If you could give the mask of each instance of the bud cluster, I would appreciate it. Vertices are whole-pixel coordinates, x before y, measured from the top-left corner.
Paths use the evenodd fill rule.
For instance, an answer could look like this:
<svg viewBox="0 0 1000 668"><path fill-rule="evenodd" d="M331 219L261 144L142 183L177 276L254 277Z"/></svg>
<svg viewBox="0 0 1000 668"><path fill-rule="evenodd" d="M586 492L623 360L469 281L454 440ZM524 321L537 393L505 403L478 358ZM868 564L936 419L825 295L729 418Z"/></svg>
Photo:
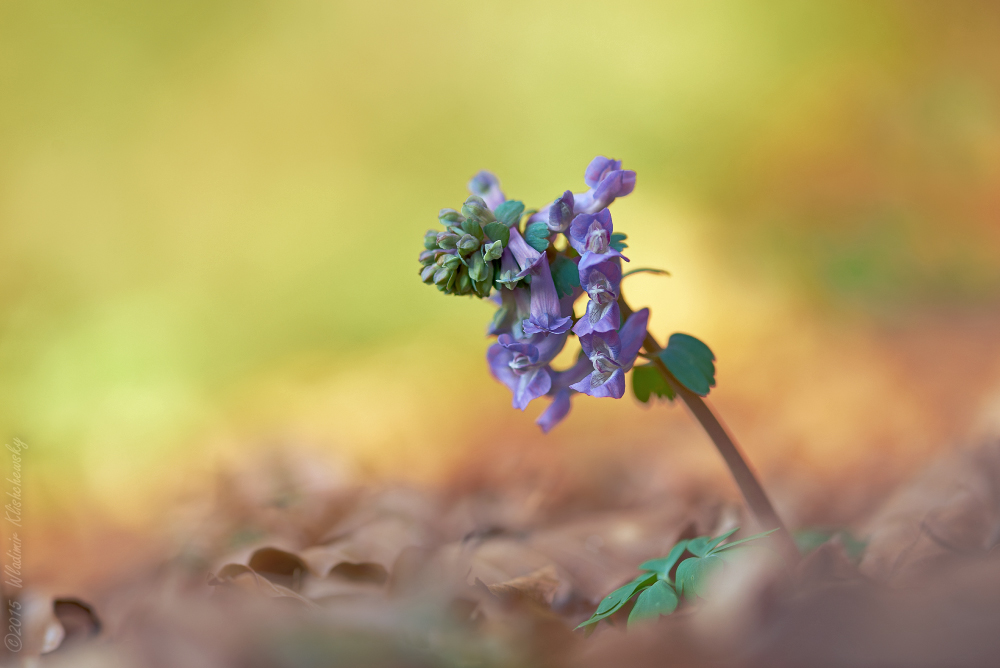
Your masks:
<svg viewBox="0 0 1000 668"><path fill-rule="evenodd" d="M433 284L445 294L474 295L480 298L488 297L492 289L501 289L501 271L500 260L510 240L510 228L518 223L525 207L519 202L503 202L494 213L480 196L472 195L466 201L459 212L453 209L441 209L438 217L445 231L428 230L424 238L424 251L418 256L421 264L420 276L424 283Z"/></svg>

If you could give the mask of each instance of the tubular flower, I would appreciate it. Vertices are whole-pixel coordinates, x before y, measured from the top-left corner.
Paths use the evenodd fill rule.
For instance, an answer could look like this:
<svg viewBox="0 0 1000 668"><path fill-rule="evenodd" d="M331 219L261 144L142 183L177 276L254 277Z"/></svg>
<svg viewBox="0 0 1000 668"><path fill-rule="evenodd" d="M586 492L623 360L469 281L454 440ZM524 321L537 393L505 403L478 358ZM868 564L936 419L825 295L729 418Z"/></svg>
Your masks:
<svg viewBox="0 0 1000 668"><path fill-rule="evenodd" d="M621 324L620 311L617 302L619 294L622 272L619 264L614 260L598 263L582 271L581 285L590 297L585 314L574 326L573 331L579 336L595 332L618 330Z"/></svg>
<svg viewBox="0 0 1000 668"><path fill-rule="evenodd" d="M505 196L500 187L499 179L492 173L483 169L475 175L468 183L468 190L474 195L481 197L490 209L494 210L506 200Z"/></svg>
<svg viewBox="0 0 1000 668"><path fill-rule="evenodd" d="M579 392L597 397L606 397L621 398L624 394L625 388L624 373L632 367L645 335L649 311L643 308L631 316L621 331L621 335L615 331L588 334L580 337L581 346L593 366L593 371L585 378L570 386Z"/></svg>
<svg viewBox="0 0 1000 668"><path fill-rule="evenodd" d="M582 256L578 265L581 275L589 266L617 257L629 261L622 254L611 246L611 236L613 232L613 225L611 215L606 208L595 214L581 214L575 217L569 228L569 241L572 247Z"/></svg>
<svg viewBox="0 0 1000 668"><path fill-rule="evenodd" d="M579 213L595 213L607 207L618 197L626 196L634 190L636 179L636 173L631 170L621 170L621 161L598 156L590 163L585 173L585 181L590 189L584 193L575 197L574 212Z"/></svg>

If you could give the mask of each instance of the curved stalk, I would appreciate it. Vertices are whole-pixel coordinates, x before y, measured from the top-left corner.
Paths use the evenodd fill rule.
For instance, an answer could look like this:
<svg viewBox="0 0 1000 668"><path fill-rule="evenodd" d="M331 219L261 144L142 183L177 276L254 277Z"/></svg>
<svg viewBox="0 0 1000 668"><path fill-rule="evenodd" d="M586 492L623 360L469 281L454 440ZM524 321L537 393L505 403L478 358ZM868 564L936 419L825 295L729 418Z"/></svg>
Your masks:
<svg viewBox="0 0 1000 668"><path fill-rule="evenodd" d="M790 565L798 564L800 553L791 536L778 516L750 464L733 438L703 398L683 386L667 368L658 355L662 348L647 330L643 346L657 369L676 394L680 397L708 435L724 460L745 501L746 505L761 530L778 529L771 537L775 546ZM623 320L627 319L633 312L622 296L618 301Z"/></svg>

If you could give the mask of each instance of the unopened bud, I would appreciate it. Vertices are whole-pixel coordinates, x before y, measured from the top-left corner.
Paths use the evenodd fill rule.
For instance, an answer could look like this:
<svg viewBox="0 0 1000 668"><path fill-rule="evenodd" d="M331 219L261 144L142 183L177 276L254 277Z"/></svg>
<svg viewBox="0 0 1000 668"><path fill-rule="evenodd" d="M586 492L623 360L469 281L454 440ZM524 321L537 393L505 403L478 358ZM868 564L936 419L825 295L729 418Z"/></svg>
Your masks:
<svg viewBox="0 0 1000 668"><path fill-rule="evenodd" d="M467 263L469 269L469 273L472 279L477 282L484 280L487 276L487 265L481 253L475 253L468 258Z"/></svg>
<svg viewBox="0 0 1000 668"><path fill-rule="evenodd" d="M456 234L449 232L442 232L436 235L436 243L440 248L449 249L453 249L455 248L460 237Z"/></svg>
<svg viewBox="0 0 1000 668"><path fill-rule="evenodd" d="M464 256L476 251L480 248L480 241L471 235L469 234L464 234L459 240L456 246L460 254Z"/></svg>
<svg viewBox="0 0 1000 668"><path fill-rule="evenodd" d="M477 218L486 222L491 222L496 219L493 214L487 206L482 198L475 195L471 195L462 206L462 214L468 218Z"/></svg>
<svg viewBox="0 0 1000 668"><path fill-rule="evenodd" d="M459 224L465 219L457 210L446 208L440 210L438 217L440 222L444 225Z"/></svg>
<svg viewBox="0 0 1000 668"><path fill-rule="evenodd" d="M464 232L471 235L481 242L485 238L482 226L480 224L476 219L469 218L462 222L461 227Z"/></svg>
<svg viewBox="0 0 1000 668"><path fill-rule="evenodd" d="M430 264L422 268L420 273L421 279L424 283L429 283L433 282L433 278L436 271L440 268L434 264Z"/></svg>
<svg viewBox="0 0 1000 668"><path fill-rule="evenodd" d="M428 230L424 238L424 245L425 249L429 250L433 250L437 248L437 232L433 230Z"/></svg>
<svg viewBox="0 0 1000 668"><path fill-rule="evenodd" d="M426 250L421 252L419 256L419 260L422 265L426 265L433 264L436 258L436 254L435 250Z"/></svg>
<svg viewBox="0 0 1000 668"><path fill-rule="evenodd" d="M455 289L458 294L462 295L469 294L473 288L473 283L469 275L467 268L463 266L459 268L459 269L455 284Z"/></svg>

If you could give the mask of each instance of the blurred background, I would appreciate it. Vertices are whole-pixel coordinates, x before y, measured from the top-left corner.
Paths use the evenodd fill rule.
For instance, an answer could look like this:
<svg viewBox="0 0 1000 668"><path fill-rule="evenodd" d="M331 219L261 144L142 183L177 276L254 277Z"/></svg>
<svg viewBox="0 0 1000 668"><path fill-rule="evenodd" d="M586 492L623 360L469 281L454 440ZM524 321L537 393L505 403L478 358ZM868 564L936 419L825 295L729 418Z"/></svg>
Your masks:
<svg viewBox="0 0 1000 668"><path fill-rule="evenodd" d="M29 444L24 470L30 570L39 578L56 578L68 559L142 544L180 498L207 488L218 469L264 448L307 448L324 453L348 476L432 484L476 468L498 478L648 456L663 484L699 474L732 491L718 457L679 405L639 409L634 401L579 400L567 421L544 438L532 423L542 405L517 413L484 364L489 304L441 295L419 281L417 255L439 208L462 203L468 178L483 167L497 173L508 196L540 207L568 188L583 191L583 169L596 154L616 157L638 173L635 194L614 204L615 228L628 233L633 266L665 267L673 277L635 276L625 283L629 302L653 307L652 329L661 339L678 330L702 337L719 357L714 405L733 429L793 524L821 505L829 521L846 523L935 456L989 433L1000 412L1000 10L994 3L862 2L679 3L675 2L318 2L305 0L9 1L0 7L0 434Z"/></svg>

